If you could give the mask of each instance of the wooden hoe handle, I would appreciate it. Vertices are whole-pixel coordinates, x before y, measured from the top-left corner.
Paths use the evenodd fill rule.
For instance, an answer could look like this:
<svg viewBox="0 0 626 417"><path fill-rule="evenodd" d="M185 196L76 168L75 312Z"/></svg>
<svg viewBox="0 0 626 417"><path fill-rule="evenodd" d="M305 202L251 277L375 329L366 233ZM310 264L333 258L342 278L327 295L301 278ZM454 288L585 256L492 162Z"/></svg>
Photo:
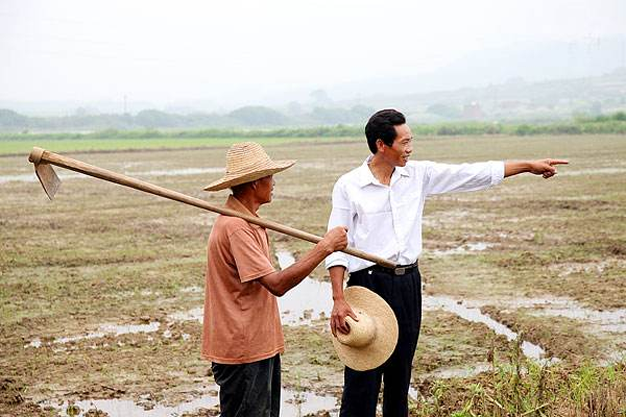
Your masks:
<svg viewBox="0 0 626 417"><path fill-rule="evenodd" d="M37 166L41 164L51 164L121 185L204 209L213 212L228 216L241 218L251 223L300 239L316 244L323 239L319 236L271 221L242 213L224 207L211 205L205 201L140 180L84 163L80 161L45 150L41 148L35 147L29 156L29 161ZM373 262L387 268L395 268L396 264L379 256L373 255L348 246L343 252L356 257ZM48 188L38 170L38 176L50 198L54 195L48 192ZM53 189L56 191L58 185Z"/></svg>

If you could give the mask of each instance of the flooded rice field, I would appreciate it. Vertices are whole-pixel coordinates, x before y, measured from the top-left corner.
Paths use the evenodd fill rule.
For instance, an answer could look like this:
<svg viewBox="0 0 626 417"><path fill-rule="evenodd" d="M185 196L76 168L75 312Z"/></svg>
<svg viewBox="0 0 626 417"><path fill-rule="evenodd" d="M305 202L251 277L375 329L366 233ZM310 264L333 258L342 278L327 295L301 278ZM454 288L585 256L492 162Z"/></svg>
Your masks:
<svg viewBox="0 0 626 417"><path fill-rule="evenodd" d="M64 182L54 202L47 200L24 158L0 157L0 310L1 314L0 377L0 415L218 416L216 387L208 363L200 357L206 243L215 215L63 170L56 169ZM528 158L532 156L561 156L571 160L552 181L526 176L505 180L501 186L484 192L434 197L427 203L424 222L424 251L419 261L423 279L423 325L416 354L410 395L412 404L432 404L433 389L460 379L466 386L492 374L518 350L528 364L542 369L586 363L608 366L626 358L626 173L616 159L626 161L626 142L621 137L523 138L470 138L417 139L415 148L419 158L449 162ZM335 416L338 408L344 371L332 348L328 323L333 304L327 272L320 266L302 284L278 300L287 343L283 360L282 416ZM362 163L368 152L364 144L348 143L334 145L309 143L267 147L275 159L299 159L295 167L276 176L274 202L261 208L259 215L321 236L330 210L330 193L337 176ZM76 158L221 205L228 193L206 194L201 188L221 175L224 149L185 151L82 154ZM270 232L276 267L286 268L310 248L310 244Z"/></svg>

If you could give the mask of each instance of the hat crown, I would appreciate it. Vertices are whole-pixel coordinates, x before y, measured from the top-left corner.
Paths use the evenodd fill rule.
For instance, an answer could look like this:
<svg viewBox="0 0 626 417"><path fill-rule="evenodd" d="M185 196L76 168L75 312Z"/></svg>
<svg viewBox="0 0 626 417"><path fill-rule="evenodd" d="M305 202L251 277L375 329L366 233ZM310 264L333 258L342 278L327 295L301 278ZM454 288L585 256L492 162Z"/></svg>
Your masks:
<svg viewBox="0 0 626 417"><path fill-rule="evenodd" d="M224 176L220 179L209 184L204 190L209 191L217 191L256 180L282 171L294 165L295 160L272 161L266 152L258 143L252 142L234 143L227 152L226 157L226 171Z"/></svg>
<svg viewBox="0 0 626 417"><path fill-rule="evenodd" d="M355 313L359 321L356 321L349 316L346 317L346 321L349 325L350 331L347 335L337 331L337 340L342 344L353 347L363 347L369 345L375 339L377 330L375 321L368 315L361 311L356 311Z"/></svg>
<svg viewBox="0 0 626 417"><path fill-rule="evenodd" d="M271 159L260 145L254 142L236 143L228 149L227 157L226 175L251 171L259 167L267 165L271 163Z"/></svg>

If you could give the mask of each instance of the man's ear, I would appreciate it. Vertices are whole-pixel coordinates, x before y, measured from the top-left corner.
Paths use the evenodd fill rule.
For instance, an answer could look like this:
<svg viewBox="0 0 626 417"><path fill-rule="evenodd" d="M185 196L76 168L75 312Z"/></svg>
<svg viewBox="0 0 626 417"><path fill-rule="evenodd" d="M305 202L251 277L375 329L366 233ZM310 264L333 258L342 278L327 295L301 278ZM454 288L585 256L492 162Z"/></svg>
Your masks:
<svg viewBox="0 0 626 417"><path fill-rule="evenodd" d="M381 140L383 139L377 139L376 142L376 147L378 152L379 152L383 151L384 153L384 149L385 143Z"/></svg>

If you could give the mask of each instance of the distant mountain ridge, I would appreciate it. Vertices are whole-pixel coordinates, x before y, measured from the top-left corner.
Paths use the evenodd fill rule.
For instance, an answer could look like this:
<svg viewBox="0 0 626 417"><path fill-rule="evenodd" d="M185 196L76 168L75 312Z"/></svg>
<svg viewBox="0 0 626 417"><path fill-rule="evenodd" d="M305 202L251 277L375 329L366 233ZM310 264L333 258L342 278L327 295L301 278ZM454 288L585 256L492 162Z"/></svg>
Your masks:
<svg viewBox="0 0 626 417"><path fill-rule="evenodd" d="M184 115L152 109L141 111L135 114L91 114L83 109L77 109L74 115L58 117L29 117L9 109L0 109L0 131L88 131L110 129L126 130L131 129L179 129L253 127L257 128L343 125L363 125L369 116L377 109L387 107L397 108L404 112L412 123L429 123L443 121L536 121L566 119L580 113L593 116L626 110L626 67L601 76L536 82L527 82L522 79L512 79L505 83L477 88L463 88L454 90L402 95L374 96L340 102L332 102L311 108L288 106L284 108L271 108L263 106L244 106L227 113L206 113L198 112Z"/></svg>
<svg viewBox="0 0 626 417"><path fill-rule="evenodd" d="M474 88L462 88L454 90L401 95L383 95L364 97L357 100L346 100L340 104L347 106L359 104L376 108L393 107L402 109L416 121L431 122L441 120L519 120L564 119L578 113L594 115L622 110L626 109L626 68L619 68L608 74L600 76L532 82L528 82L521 78L512 79L505 83Z"/></svg>

